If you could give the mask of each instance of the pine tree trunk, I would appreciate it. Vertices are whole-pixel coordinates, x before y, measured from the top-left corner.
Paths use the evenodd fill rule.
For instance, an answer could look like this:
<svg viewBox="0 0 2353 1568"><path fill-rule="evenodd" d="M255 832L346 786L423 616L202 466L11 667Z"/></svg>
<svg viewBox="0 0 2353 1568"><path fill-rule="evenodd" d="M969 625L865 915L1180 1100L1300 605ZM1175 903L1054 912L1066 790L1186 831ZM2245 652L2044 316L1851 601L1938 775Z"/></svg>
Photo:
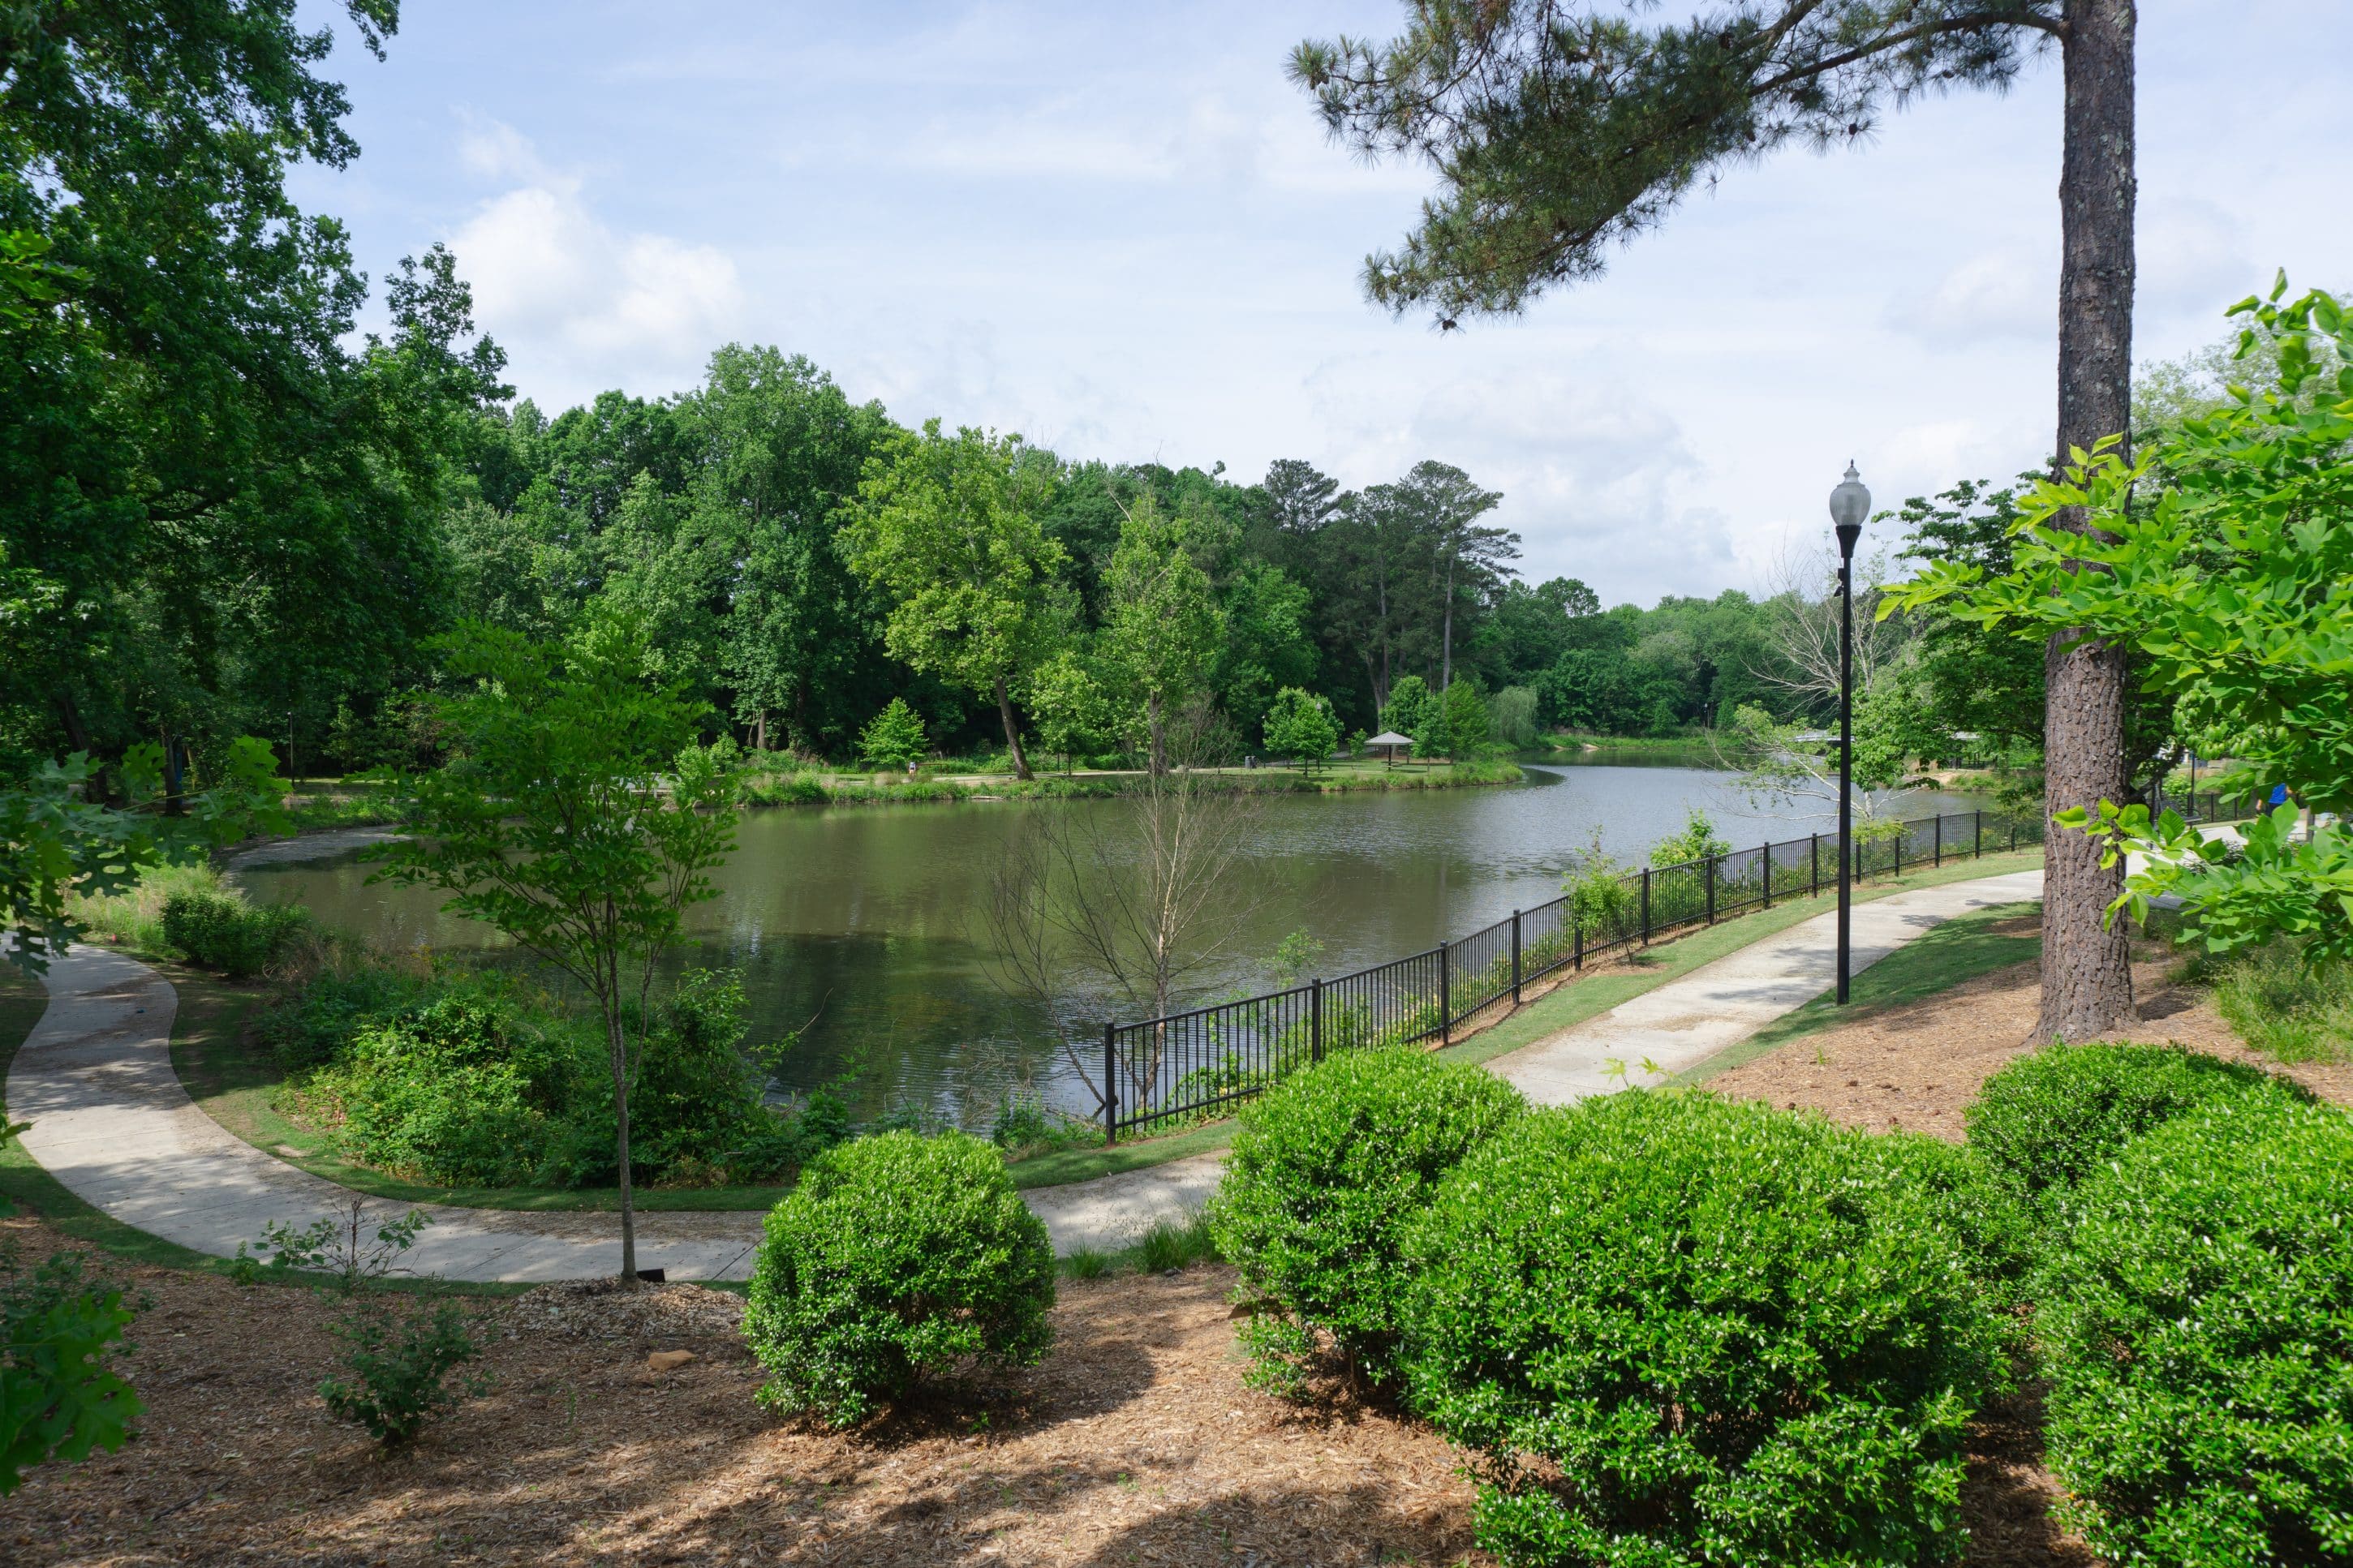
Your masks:
<svg viewBox="0 0 2353 1568"><path fill-rule="evenodd" d="M1017 779L1027 780L1032 778L1032 772L1019 741L1018 728L1010 704L1007 681L1001 676L996 682L995 693Z"/></svg>
<svg viewBox="0 0 2353 1568"><path fill-rule="evenodd" d="M608 1004L607 1011L608 1050L615 1096L617 1118L617 1151L622 1257L620 1277L624 1285L634 1288L638 1279L635 1247L629 1127L628 1056L617 1004Z"/></svg>
<svg viewBox="0 0 2353 1568"><path fill-rule="evenodd" d="M2135 0L2069 0L2064 47L2064 142L2061 189L2063 254L2060 316L2058 460L2128 429L2135 255ZM2098 845L2080 833L2052 828L2046 851L2040 1037L2084 1041L2116 1031L2134 1018L2126 927L2103 925L2106 907L2122 889L2123 866L2102 868ZM2125 670L2123 649L2089 643L2068 648L2064 633L2054 636L2046 647L2046 812L2123 799ZM2058 521L2081 531L2086 520L2077 511Z"/></svg>

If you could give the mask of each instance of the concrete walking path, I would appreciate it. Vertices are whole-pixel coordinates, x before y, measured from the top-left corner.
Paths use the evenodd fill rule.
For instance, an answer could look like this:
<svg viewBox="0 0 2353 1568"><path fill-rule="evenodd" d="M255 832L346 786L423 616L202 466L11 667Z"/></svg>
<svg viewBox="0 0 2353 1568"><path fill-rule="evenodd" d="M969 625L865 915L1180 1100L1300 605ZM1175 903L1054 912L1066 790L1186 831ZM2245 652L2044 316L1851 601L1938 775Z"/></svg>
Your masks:
<svg viewBox="0 0 2353 1568"><path fill-rule="evenodd" d="M1835 911L1820 915L1732 952L1684 976L1549 1037L1488 1061L1487 1068L1518 1087L1535 1104L1561 1105L1630 1084L1662 1083L1708 1060L1831 988L1835 982ZM2043 873L2038 869L1902 892L1852 906L1851 938L1852 970L1858 973L1940 922L1980 910L2041 899ZM1645 1058L1660 1069L1655 1075L1643 1069ZM1612 1070L1612 1061L1623 1064L1623 1078Z"/></svg>
<svg viewBox="0 0 2353 1568"><path fill-rule="evenodd" d="M196 1251L227 1258L276 1220L299 1226L345 1208L353 1194L247 1144L216 1123L190 1099L171 1064L169 1042L177 1000L172 984L151 967L108 950L79 944L50 963L47 1009L16 1054L5 1087L9 1118L31 1123L21 1141L33 1158L79 1198L121 1222ZM1640 1067L1646 1057L1668 1074L1695 1066L1825 991L1832 980L1834 916L1824 914L1754 943L1598 1016L1487 1064L1541 1104L1560 1104L1652 1079ZM475 1209L369 1200L384 1216L422 1206L433 1218L406 1259L416 1271L459 1280L539 1281L609 1274L618 1264L614 1215ZM1155 1222L1188 1218L1214 1191L1224 1158L1215 1152L1023 1195L1046 1224L1058 1252L1124 1247ZM1898 893L1854 907L1854 966L1860 970L1943 921L1988 907L2040 899L2042 873L2031 870ZM640 1212L638 1262L683 1279L743 1279L750 1274L763 1216L752 1212ZM1610 1058L1627 1066L1622 1082L1608 1070Z"/></svg>

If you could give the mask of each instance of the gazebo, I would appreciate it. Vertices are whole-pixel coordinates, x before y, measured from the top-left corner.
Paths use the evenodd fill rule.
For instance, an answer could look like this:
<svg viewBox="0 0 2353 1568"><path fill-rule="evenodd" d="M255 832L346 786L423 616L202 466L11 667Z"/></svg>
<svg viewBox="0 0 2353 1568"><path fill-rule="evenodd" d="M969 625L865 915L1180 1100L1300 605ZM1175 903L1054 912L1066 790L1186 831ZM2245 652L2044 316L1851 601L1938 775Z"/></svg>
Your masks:
<svg viewBox="0 0 2353 1568"><path fill-rule="evenodd" d="M1399 748L1410 749L1413 744L1411 738L1390 731L1387 731L1371 738L1366 743L1367 749L1379 748L1387 751L1388 766L1394 767Z"/></svg>

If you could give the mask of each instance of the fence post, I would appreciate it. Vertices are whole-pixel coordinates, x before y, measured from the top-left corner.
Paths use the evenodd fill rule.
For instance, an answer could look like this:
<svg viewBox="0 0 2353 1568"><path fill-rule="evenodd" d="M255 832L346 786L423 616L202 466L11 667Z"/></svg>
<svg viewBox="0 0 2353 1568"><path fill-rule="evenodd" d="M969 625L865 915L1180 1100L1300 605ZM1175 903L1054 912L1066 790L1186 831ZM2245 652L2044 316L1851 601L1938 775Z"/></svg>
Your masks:
<svg viewBox="0 0 2353 1568"><path fill-rule="evenodd" d="M1715 856L1706 855L1703 858L1705 889L1706 923L1712 926L1715 917Z"/></svg>
<svg viewBox="0 0 2353 1568"><path fill-rule="evenodd" d="M1515 1008L1520 1005L1522 983L1522 939L1521 910L1514 909L1512 918L1512 1001Z"/></svg>
<svg viewBox="0 0 2353 1568"><path fill-rule="evenodd" d="M1820 890L1820 881L1819 858L1819 844L1820 835L1817 831L1810 836L1810 896L1819 897Z"/></svg>
<svg viewBox="0 0 2353 1568"><path fill-rule="evenodd" d="M1448 943L1441 942L1438 948L1440 970L1440 1038L1442 1047L1451 1044L1451 951Z"/></svg>
<svg viewBox="0 0 2353 1568"><path fill-rule="evenodd" d="M1942 827L1943 815L1940 811L1935 818L1934 854L1934 863L1936 868L1941 868L1942 853Z"/></svg>
<svg viewBox="0 0 2353 1568"><path fill-rule="evenodd" d="M1974 814L1972 843L1972 858L1982 858L1982 839L1983 812L1980 807Z"/></svg>
<svg viewBox="0 0 2353 1568"><path fill-rule="evenodd" d="M1762 888L1763 909L1769 910L1772 894L1771 880L1771 842L1768 838L1762 847L1761 853L1763 883Z"/></svg>
<svg viewBox="0 0 2353 1568"><path fill-rule="evenodd" d="M1321 1063L1324 1054L1323 1033L1323 982L1318 978L1311 981L1311 1062Z"/></svg>
<svg viewBox="0 0 2353 1568"><path fill-rule="evenodd" d="M1897 825L1898 832L1893 836L1894 854L1893 875L1900 879L1903 865L1902 857L1905 834L1904 830L1906 826L1899 821ZM1858 874L1857 880L1862 879Z"/></svg>
<svg viewBox="0 0 2353 1568"><path fill-rule="evenodd" d="M1117 1110L1115 1024L1106 1021L1103 1031L1104 1093L1103 1097L1105 1140L1106 1145L1115 1144L1118 1126Z"/></svg>
<svg viewBox="0 0 2353 1568"><path fill-rule="evenodd" d="M1641 939L1644 947L1650 944L1651 936L1651 869L1647 864L1641 869Z"/></svg>
<svg viewBox="0 0 2353 1568"><path fill-rule="evenodd" d="M1582 921L1576 910L1572 900L1569 909L1569 921L1572 928L1573 970L1582 972L1583 941Z"/></svg>

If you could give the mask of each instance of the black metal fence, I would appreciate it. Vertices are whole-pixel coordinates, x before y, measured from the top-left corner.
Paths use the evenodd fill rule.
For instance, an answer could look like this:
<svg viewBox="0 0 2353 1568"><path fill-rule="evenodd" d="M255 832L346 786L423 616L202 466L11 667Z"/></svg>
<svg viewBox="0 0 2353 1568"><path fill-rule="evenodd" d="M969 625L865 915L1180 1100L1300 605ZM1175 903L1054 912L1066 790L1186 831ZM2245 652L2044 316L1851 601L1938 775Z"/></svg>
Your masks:
<svg viewBox="0 0 2353 1568"><path fill-rule="evenodd" d="M1457 1026L1499 1003L1520 1004L1524 988L1556 973L1648 944L1660 936L1835 889L1838 837L1820 833L1672 866L1642 868L1616 877L1576 877L1564 896L1426 951L1343 976L1137 1023L1103 1026L1102 1119L1108 1141L1126 1132L1160 1131L1223 1112L1333 1051L1450 1040ZM1979 811L1867 825L1855 831L1853 872L1857 880L2041 844L2044 819ZM2196 821L2220 816L2237 802L2203 793L2165 803Z"/></svg>

